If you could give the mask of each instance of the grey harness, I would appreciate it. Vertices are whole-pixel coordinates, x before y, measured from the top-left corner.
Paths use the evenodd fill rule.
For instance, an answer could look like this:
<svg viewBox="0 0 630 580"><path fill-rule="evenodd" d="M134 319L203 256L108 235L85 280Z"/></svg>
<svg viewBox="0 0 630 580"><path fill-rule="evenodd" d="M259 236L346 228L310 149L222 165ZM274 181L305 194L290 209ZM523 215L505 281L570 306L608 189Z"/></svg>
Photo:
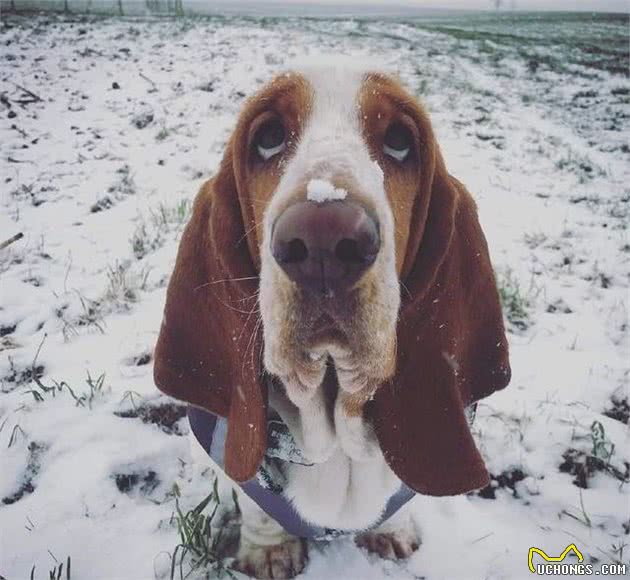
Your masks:
<svg viewBox="0 0 630 580"><path fill-rule="evenodd" d="M261 465L253 478L245 482L239 484L244 492L264 511L281 525L289 534L299 537L314 539L329 539L340 535L357 532L358 530L333 529L318 526L305 521L295 509L283 492L286 484L286 463L310 465L296 444L286 424L276 415L270 415L268 422L268 446ZM224 468L224 452L227 429L227 420L204 410L189 406L188 417L192 432L213 461ZM388 519L410 500L416 493L402 482L399 490L391 496L381 517L372 527L376 527ZM470 424L474 418L474 405L467 409Z"/></svg>

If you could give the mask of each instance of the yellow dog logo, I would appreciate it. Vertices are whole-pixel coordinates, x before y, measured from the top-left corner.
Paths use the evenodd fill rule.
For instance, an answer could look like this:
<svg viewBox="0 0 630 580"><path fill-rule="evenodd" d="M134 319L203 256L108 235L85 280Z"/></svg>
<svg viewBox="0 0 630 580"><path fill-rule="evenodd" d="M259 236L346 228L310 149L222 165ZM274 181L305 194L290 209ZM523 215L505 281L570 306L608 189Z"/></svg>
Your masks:
<svg viewBox="0 0 630 580"><path fill-rule="evenodd" d="M531 572L536 574L536 570L533 564L533 560L534 552L538 554L547 562L562 562L569 552L573 551L577 557L579 562L583 562L584 558L582 554L578 549L575 544L569 544L560 556L556 557L549 556L541 549L534 547L530 547L528 557L528 565Z"/></svg>

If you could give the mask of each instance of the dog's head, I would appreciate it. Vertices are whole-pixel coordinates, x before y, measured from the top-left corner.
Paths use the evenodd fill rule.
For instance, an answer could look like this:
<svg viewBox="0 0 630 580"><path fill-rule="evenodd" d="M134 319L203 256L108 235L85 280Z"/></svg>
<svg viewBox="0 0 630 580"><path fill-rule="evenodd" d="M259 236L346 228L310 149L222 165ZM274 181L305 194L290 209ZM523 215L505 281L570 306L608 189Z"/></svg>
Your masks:
<svg viewBox="0 0 630 580"><path fill-rule="evenodd" d="M462 405L505 385L509 376L506 345L493 275L472 199L462 186L447 174L426 113L393 77L349 66L310 66L278 76L246 103L216 177L203 188L196 201L193 216L184 235L170 287L156 359L156 383L165 391L229 418L228 446L241 456L225 467L239 481L252 475L265 448L265 387L261 380L262 368L283 381L289 397L298 405L321 385L327 367L334 366L340 389L357 395L354 413L363 412L362 403L374 398L370 412L382 443L399 448L408 428L400 404L440 405L459 414L453 431L470 434L460 419ZM397 449L387 458L397 473L407 470L396 457L407 452ZM396 435L382 425L394 420ZM380 400L396 399L394 406Z"/></svg>
<svg viewBox="0 0 630 580"><path fill-rule="evenodd" d="M289 396L298 404L321 384L327 364L334 363L340 388L351 392L372 391L395 371L396 325L400 302L399 278L403 272L416 201L424 173L431 171L430 157L433 139L425 114L397 82L381 74L366 74L351 68L322 69L315 67L277 78L252 105L264 108L243 121L249 123L244 184L251 191L260 265L260 301L264 338L264 363L267 370L282 379Z"/></svg>

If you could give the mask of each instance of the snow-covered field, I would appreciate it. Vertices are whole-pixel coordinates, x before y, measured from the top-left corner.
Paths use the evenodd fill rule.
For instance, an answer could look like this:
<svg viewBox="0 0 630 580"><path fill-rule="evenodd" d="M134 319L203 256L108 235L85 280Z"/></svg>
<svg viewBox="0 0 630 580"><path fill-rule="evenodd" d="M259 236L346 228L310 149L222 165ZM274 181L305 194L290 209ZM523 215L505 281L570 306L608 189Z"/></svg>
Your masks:
<svg viewBox="0 0 630 580"><path fill-rule="evenodd" d="M170 577L170 556L178 542L173 484L180 486L182 508L190 508L210 492L209 483L191 466L182 407L158 394L152 382L152 352L160 322L166 285L193 194L216 167L243 100L294 56L324 52L385 60L427 104L450 170L475 193L506 303L513 370L512 386L480 404L474 431L495 480L493 489L463 497L413 500L424 544L407 563L388 563L367 555L348 538L313 546L304 579L433 579L526 578L528 547L535 546L554 556L574 542L590 563L630 562L630 521L628 401L630 242L627 229L630 203L629 101L627 16L478 16L411 21L216 18L195 20L61 18L50 16L19 18L4 16L0 28L0 242L21 231L25 236L0 252L0 576L12 579L44 578L70 555L73 579L136 580Z"/></svg>

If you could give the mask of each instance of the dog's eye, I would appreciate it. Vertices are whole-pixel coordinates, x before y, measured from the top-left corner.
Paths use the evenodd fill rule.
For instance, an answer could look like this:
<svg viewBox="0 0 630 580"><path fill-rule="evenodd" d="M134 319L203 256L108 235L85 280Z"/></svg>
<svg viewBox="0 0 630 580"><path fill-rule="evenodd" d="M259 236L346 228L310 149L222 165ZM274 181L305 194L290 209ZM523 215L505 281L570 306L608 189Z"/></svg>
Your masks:
<svg viewBox="0 0 630 580"><path fill-rule="evenodd" d="M408 157L412 144L412 136L410 131L406 126L401 123L393 123L386 132L383 144L383 153L402 163Z"/></svg>
<svg viewBox="0 0 630 580"><path fill-rule="evenodd" d="M263 160L268 160L280 153L285 149L286 144L284 127L279 120L275 119L267 122L260 128L256 136L255 142L258 153Z"/></svg>

